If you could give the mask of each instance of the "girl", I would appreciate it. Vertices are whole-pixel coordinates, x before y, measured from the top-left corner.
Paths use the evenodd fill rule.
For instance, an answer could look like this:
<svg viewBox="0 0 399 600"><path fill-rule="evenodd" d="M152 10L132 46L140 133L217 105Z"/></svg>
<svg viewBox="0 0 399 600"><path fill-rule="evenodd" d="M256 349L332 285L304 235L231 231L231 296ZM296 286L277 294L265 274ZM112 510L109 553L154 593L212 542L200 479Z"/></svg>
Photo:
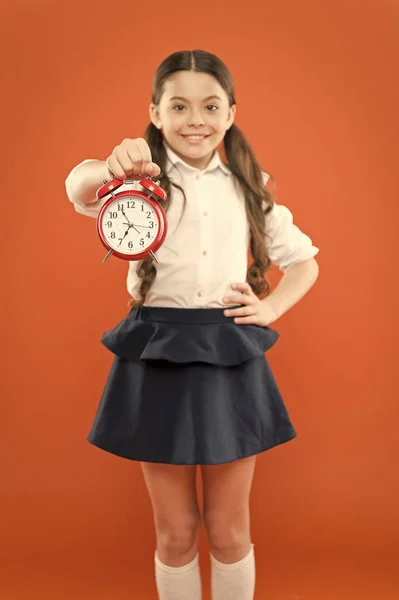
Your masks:
<svg viewBox="0 0 399 600"><path fill-rule="evenodd" d="M158 265L150 259L129 263L127 286L132 299L130 313L114 328L103 335L102 342L115 356L88 439L93 445L130 460L140 461L152 504L156 531L155 576L160 600L200 600L201 584L198 556L198 537L201 520L196 491L196 465L201 465L204 494L203 520L207 531L211 559L213 600L253 600L255 583L255 558L250 532L249 497L257 454L294 438L296 434L264 354L275 342L279 334L268 326L302 298L318 278L318 265L314 258L318 251L310 239L294 225L291 211L275 203L265 185L269 177L261 169L250 146L234 122L236 110L234 86L228 68L214 55L200 50L175 52L164 60L155 74L150 109L151 122L142 139L125 139L104 161L88 159L73 169L66 180L67 195L79 213L95 217L106 199L96 200L95 191L111 176L130 181L130 187L141 189L138 180L146 176L156 177L168 195L167 205L168 234L162 247L157 251ZM273 263L285 273L276 289L271 294L264 274ZM248 268L248 247L252 255L252 265ZM224 161L216 149L223 146Z"/></svg>

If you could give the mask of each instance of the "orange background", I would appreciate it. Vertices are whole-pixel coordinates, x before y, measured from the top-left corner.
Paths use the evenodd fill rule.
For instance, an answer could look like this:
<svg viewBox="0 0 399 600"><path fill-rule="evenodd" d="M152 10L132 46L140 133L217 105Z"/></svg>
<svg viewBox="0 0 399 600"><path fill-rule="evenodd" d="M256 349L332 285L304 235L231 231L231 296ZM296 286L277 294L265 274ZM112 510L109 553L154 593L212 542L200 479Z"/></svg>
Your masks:
<svg viewBox="0 0 399 600"><path fill-rule="evenodd" d="M397 307L397 209L399 4L386 0L284 0L246 4L245 15L241 4L162 2L63 2L12 0L1 3L2 88L2 166L3 232L1 428L1 598L73 598L92 599L156 598L153 577L154 536L151 510L139 465L107 454L89 445L86 439L113 356L99 344L100 335L127 313L126 264L116 260L101 264L104 252L95 232L95 220L78 215L65 197L64 180L72 167L85 158L105 158L124 137L140 137L148 121L151 81L157 65L174 50L200 48L217 53L231 69L237 86L238 121L264 166L277 179L278 201L293 210L296 222L320 248L320 278L311 293L274 325L282 337L268 355L299 436L294 442L259 456L251 500L253 536L258 558L258 599L354 598L365 580L362 598L385 600L399 597L391 566L398 557L398 466ZM210 581L205 535L200 539L205 590Z"/></svg>

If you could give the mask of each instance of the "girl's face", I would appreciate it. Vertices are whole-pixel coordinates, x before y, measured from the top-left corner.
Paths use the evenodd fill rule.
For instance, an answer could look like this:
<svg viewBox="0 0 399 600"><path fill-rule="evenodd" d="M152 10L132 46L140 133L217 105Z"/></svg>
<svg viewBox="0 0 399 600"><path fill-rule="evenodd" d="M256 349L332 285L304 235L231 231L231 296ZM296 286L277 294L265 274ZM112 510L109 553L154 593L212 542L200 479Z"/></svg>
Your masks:
<svg viewBox="0 0 399 600"><path fill-rule="evenodd" d="M228 96L216 79L208 74L189 71L177 71L165 81L163 94L158 105L150 104L150 114L153 124L162 131L165 140L172 150L186 162L196 168L205 169L211 158L215 149L223 139L234 120L236 110L236 106L229 107Z"/></svg>

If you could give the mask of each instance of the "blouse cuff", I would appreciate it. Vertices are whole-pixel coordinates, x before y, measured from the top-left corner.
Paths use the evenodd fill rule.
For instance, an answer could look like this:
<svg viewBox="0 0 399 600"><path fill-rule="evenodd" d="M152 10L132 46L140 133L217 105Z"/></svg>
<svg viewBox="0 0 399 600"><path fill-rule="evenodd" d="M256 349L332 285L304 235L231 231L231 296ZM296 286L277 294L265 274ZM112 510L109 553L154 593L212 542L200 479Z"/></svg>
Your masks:
<svg viewBox="0 0 399 600"><path fill-rule="evenodd" d="M272 209L266 216L266 244L269 258L273 264L279 267L281 271L285 271L295 264L299 263L314 257L319 253L319 248L313 244L312 239L298 228L293 222L293 216L290 210L286 207L275 203Z"/></svg>

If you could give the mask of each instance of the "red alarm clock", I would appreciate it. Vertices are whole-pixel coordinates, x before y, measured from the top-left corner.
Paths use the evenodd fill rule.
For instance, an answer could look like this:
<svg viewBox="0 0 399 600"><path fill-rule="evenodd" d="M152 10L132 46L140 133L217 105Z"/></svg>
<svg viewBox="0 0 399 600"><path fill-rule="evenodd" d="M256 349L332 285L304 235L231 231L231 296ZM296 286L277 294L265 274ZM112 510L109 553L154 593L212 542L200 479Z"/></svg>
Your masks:
<svg viewBox="0 0 399 600"><path fill-rule="evenodd" d="M159 185L159 180L155 184L150 177L138 181L144 191L132 189L119 190L121 187L136 182L129 180L122 181L115 178L109 181L104 181L104 185L98 189L96 196L99 200L110 194L110 197L101 208L97 220L97 230L102 243L108 251L103 261L104 263L112 254L121 259L132 261L141 260L150 256L158 263L155 252L163 244L167 231L167 224L165 212L157 200L165 201L167 196L165 191Z"/></svg>

